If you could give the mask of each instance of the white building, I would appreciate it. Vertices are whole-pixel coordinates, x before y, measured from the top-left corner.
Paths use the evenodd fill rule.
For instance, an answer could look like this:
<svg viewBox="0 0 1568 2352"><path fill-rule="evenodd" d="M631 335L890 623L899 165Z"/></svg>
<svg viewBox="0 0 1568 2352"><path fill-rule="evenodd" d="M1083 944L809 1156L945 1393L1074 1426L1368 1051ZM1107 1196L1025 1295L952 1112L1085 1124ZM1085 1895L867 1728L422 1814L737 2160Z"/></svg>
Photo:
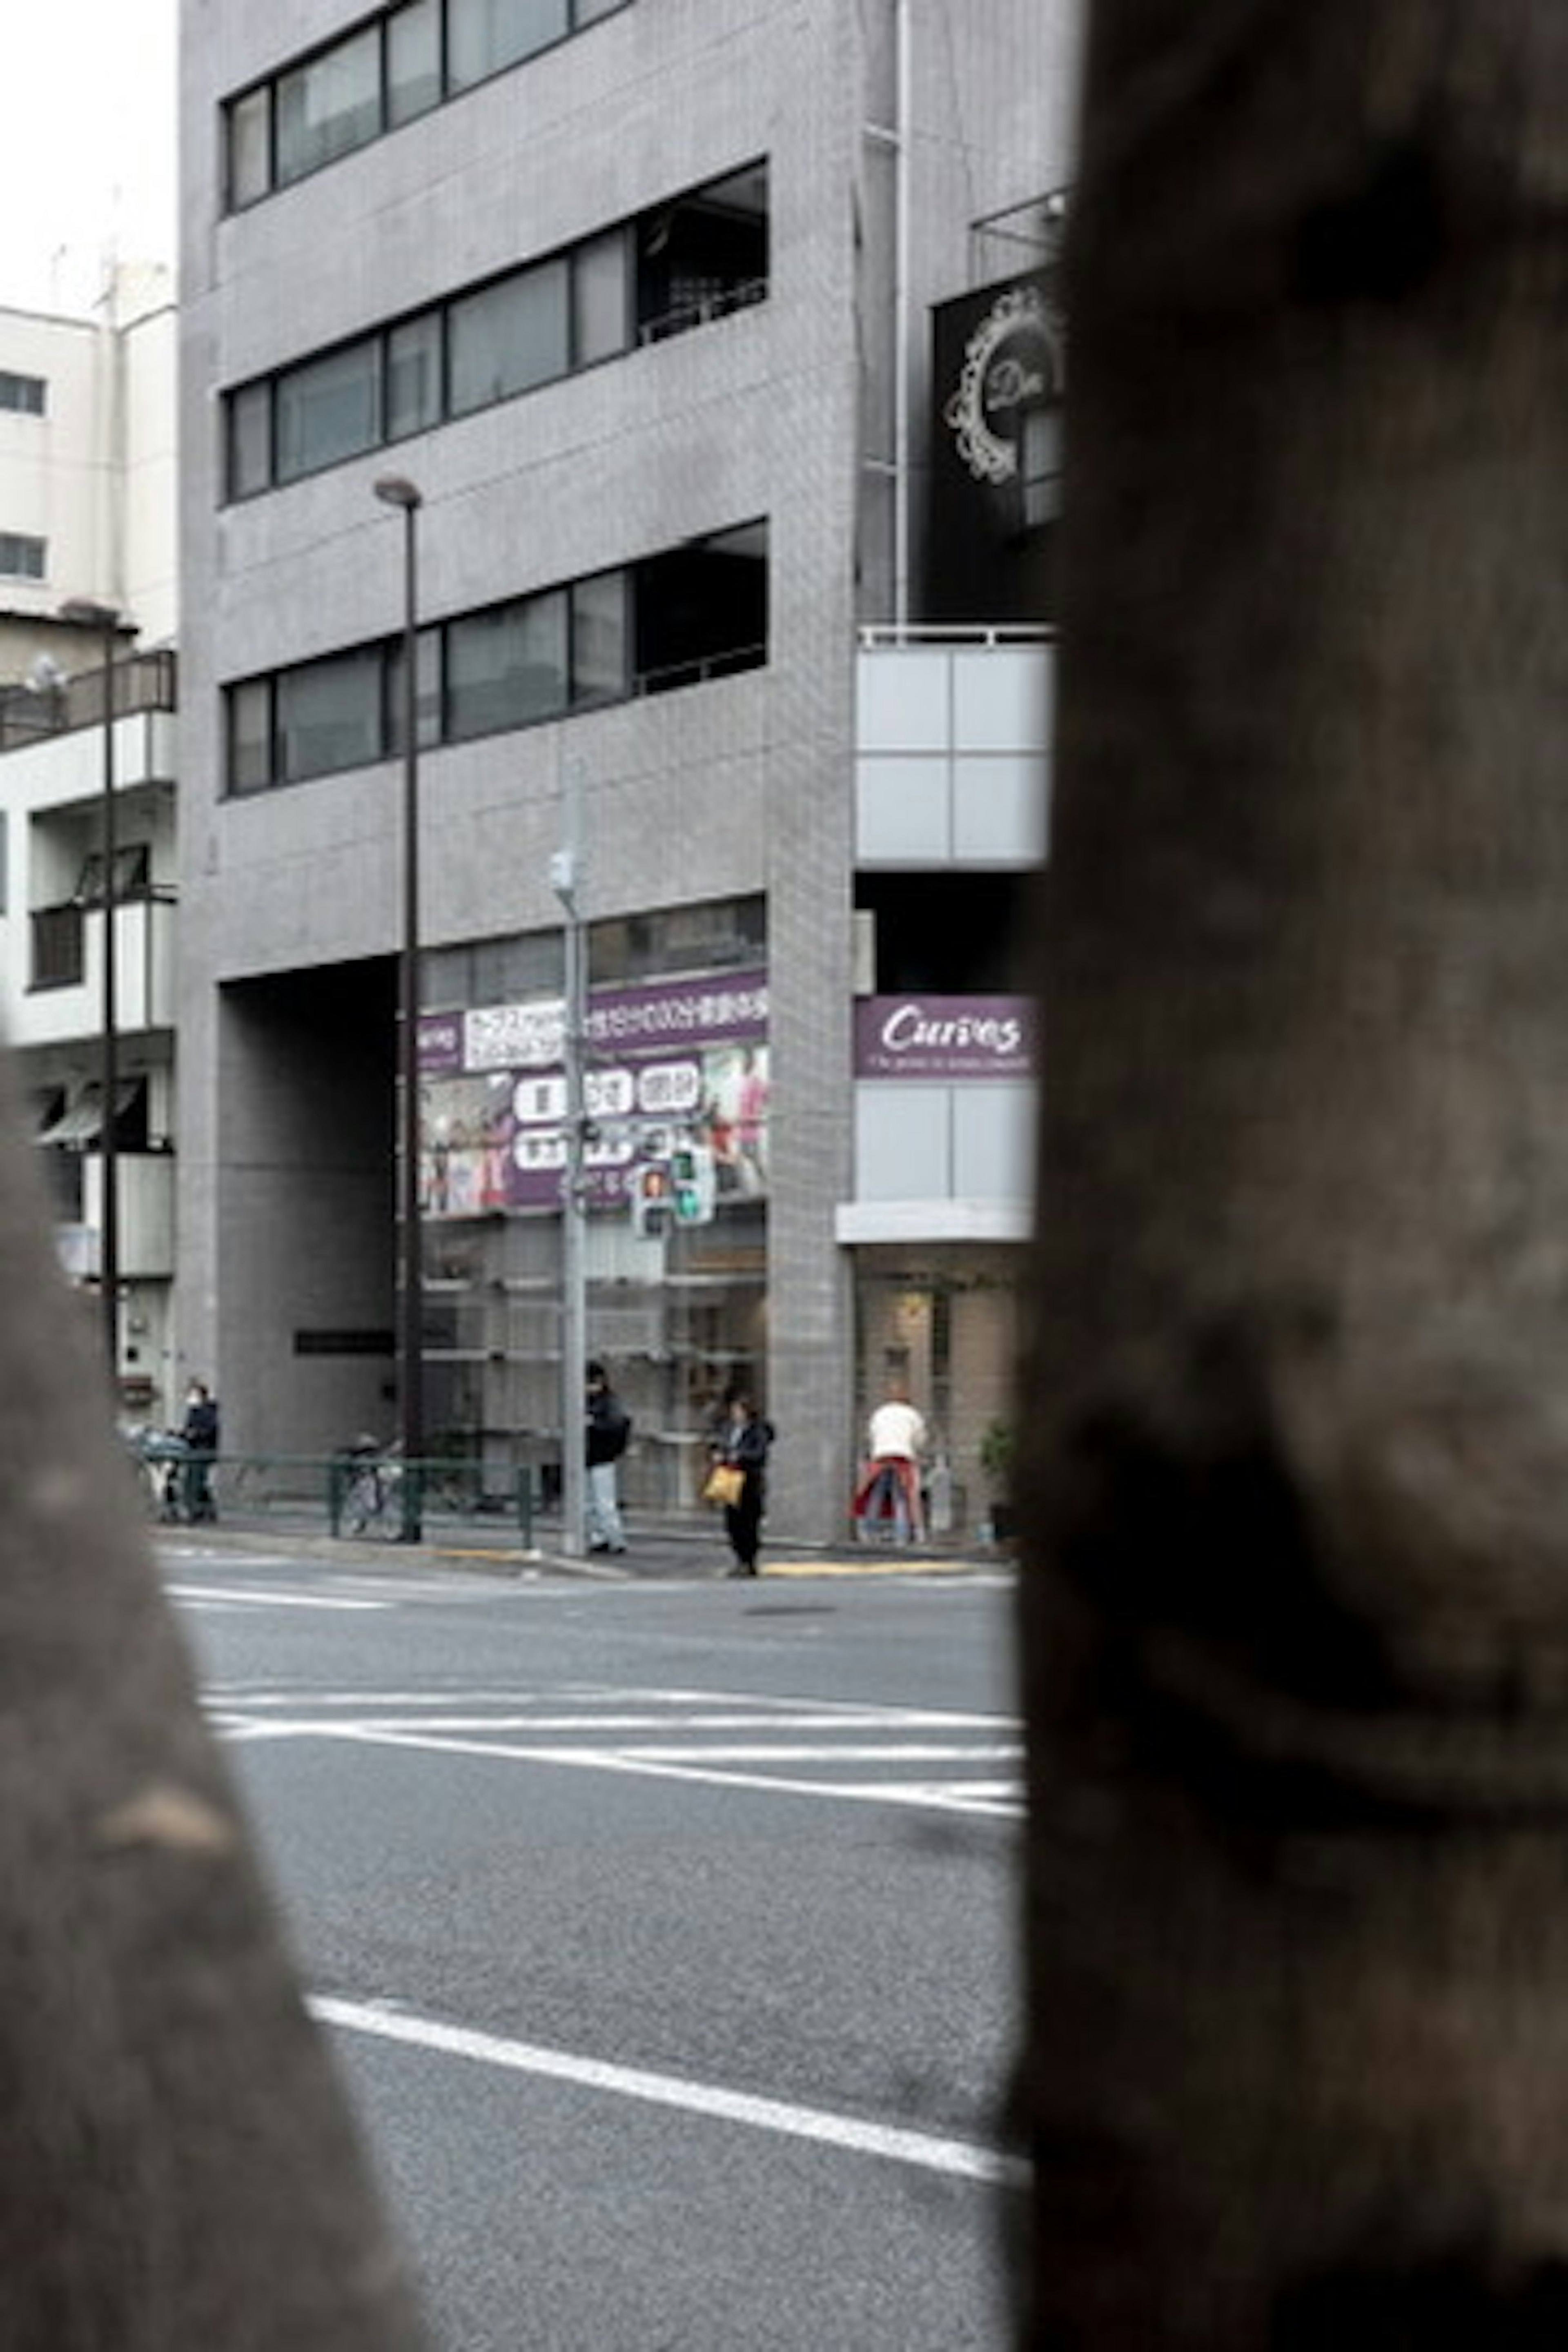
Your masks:
<svg viewBox="0 0 1568 2352"><path fill-rule="evenodd" d="M117 982L115 1136L119 1156L120 1393L126 1412L162 1418L173 1411L174 901L176 878L174 630L176 612L175 384L177 341L170 274L140 267L114 271L97 315L86 320L0 310L0 1022L16 1048L56 1193L65 1263L85 1287L98 1282L101 1218L105 788L113 762L115 855L112 896ZM104 722L104 627L61 614L82 604L119 614L111 750Z"/></svg>
<svg viewBox="0 0 1568 2352"><path fill-rule="evenodd" d="M979 1433L1005 1403L1034 1076L1005 946L1040 849L1047 651L988 639L933 593L927 472L958 390L932 378L931 313L1017 268L983 231L1066 179L1074 16L1026 0L405 0L368 15L357 0L184 9L182 1069L181 1265L184 1343L224 1393L226 1442L244 1451L313 1453L394 1422L395 1040L405 528L374 490L390 475L416 488L427 1414L441 1441L497 1459L559 1454L561 1424L560 1016L564 940L552 861L581 803L590 988L589 1337L637 1416L626 1487L635 1513L689 1505L706 1412L730 1381L753 1388L778 1426L771 1514L778 1535L826 1539L843 1531L864 1410L891 1374L910 1380L975 1518ZM639 1237L626 1190L653 1129L715 1151L721 1187L713 1221ZM1049 370L985 373L994 429L1048 473ZM1049 506L1021 498L1012 526L1027 537Z"/></svg>

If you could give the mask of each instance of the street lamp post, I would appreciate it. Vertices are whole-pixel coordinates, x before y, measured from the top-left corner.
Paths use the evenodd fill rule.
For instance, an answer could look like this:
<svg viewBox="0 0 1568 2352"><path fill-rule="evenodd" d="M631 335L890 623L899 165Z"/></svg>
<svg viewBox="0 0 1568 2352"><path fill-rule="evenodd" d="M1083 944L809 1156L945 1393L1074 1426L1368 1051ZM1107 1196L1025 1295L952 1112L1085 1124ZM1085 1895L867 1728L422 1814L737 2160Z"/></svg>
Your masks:
<svg viewBox="0 0 1568 2352"><path fill-rule="evenodd" d="M100 1089L100 1286L104 1340L111 1392L118 1399L120 1260L119 1183L116 1126L118 1105L118 1014L115 902L116 835L114 710L115 654L118 635L135 634L114 607L78 598L60 606L58 618L75 626L99 633L102 669L102 759L100 801L101 906Z"/></svg>
<svg viewBox="0 0 1568 2352"><path fill-rule="evenodd" d="M402 1292L398 1357L399 1430L403 1461L401 1541L417 1543L422 1536L422 1466L425 1457L423 1339L423 1244L420 1195L419 992L419 821L416 668L417 645L416 520L423 496L407 478L395 476L378 478L373 486L375 498L403 513L405 594L401 724L404 757L400 1063L402 1102Z"/></svg>

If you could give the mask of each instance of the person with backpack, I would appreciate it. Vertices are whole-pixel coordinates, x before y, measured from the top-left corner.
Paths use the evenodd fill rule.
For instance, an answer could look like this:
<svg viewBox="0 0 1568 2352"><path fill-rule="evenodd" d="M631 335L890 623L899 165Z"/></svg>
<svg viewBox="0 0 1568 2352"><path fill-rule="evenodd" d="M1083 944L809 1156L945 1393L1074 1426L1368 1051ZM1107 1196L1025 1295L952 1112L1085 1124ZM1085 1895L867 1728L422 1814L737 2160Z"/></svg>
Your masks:
<svg viewBox="0 0 1568 2352"><path fill-rule="evenodd" d="M588 1363L586 1380L586 1514L590 1552L621 1555L627 1549L619 1506L617 1465L628 1444L632 1428L631 1417L609 1385L604 1363L596 1360Z"/></svg>

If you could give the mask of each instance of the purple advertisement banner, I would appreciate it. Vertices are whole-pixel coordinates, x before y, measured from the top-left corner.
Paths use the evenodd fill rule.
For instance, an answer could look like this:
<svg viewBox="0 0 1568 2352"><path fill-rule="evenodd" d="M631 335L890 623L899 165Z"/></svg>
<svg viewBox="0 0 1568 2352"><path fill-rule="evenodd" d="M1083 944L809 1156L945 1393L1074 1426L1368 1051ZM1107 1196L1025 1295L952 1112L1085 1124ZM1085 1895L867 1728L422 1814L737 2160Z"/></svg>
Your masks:
<svg viewBox="0 0 1568 2352"><path fill-rule="evenodd" d="M589 1205L612 1209L623 1202L640 1154L668 1152L678 1140L703 1140L713 1150L719 1200L756 1198L768 1189L766 974L743 972L718 982L594 992L588 1007L584 1108L598 1130L586 1148L584 1175ZM458 1219L559 1205L565 1162L563 1002L548 999L421 1019L421 1212L428 1219Z"/></svg>
<svg viewBox="0 0 1568 2352"><path fill-rule="evenodd" d="M1039 1070L1037 1011L1033 999L1022 996L939 996L910 993L858 998L855 1006L854 1067L856 1078L953 1081L1033 1078Z"/></svg>
<svg viewBox="0 0 1568 2352"><path fill-rule="evenodd" d="M585 1016L585 1042L589 1055L647 1053L758 1040L767 1035L768 984L765 971L747 971L699 982L591 990ZM419 1050L420 1068L427 1075L471 1075L559 1066L563 1059L563 1001L558 997L421 1017Z"/></svg>

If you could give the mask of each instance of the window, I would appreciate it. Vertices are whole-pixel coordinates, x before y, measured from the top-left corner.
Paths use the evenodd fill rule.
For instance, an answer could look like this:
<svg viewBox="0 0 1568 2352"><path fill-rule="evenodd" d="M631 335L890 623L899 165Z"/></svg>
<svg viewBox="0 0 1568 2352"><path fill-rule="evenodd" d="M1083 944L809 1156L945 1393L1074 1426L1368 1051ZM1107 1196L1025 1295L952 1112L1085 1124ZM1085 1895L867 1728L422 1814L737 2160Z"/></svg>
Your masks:
<svg viewBox="0 0 1568 2352"><path fill-rule="evenodd" d="M416 637L416 730L420 748L435 746L442 740L442 631L437 627L419 631ZM400 754L403 747L403 644L400 637L388 649L386 670L386 750L393 754Z"/></svg>
<svg viewBox="0 0 1568 2352"><path fill-rule="evenodd" d="M447 730L448 740L456 740L519 726L561 712L567 704L567 599L559 591L473 615L451 625L447 630Z"/></svg>
<svg viewBox="0 0 1568 2352"><path fill-rule="evenodd" d="M227 491L230 499L242 499L269 488L272 480L271 423L271 386L266 383L247 386L231 397L228 405Z"/></svg>
<svg viewBox="0 0 1568 2352"><path fill-rule="evenodd" d="M227 203L236 211L411 121L471 86L630 4L628 0L405 0L355 31L228 102L226 109Z"/></svg>
<svg viewBox="0 0 1568 2352"><path fill-rule="evenodd" d="M386 118L389 128L398 126L434 108L441 100L441 18L438 0L413 0L388 18Z"/></svg>
<svg viewBox="0 0 1568 2352"><path fill-rule="evenodd" d="M874 993L927 992L958 995L1009 992L1018 986L1016 951L1020 922L1028 904L1028 880L1016 874L862 874L856 882L856 908L871 918L874 944Z"/></svg>
<svg viewBox="0 0 1568 2352"><path fill-rule="evenodd" d="M0 578L22 581L41 582L45 580L47 543L44 540L24 534L0 531Z"/></svg>
<svg viewBox="0 0 1568 2352"><path fill-rule="evenodd" d="M370 338L280 377L277 389L277 480L287 482L376 446L381 438L381 364L378 341Z"/></svg>
<svg viewBox="0 0 1568 2352"><path fill-rule="evenodd" d="M647 211L637 221L637 312L641 341L661 341L763 299L768 289L768 167L761 160Z"/></svg>
<svg viewBox="0 0 1568 2352"><path fill-rule="evenodd" d="M383 657L378 648L330 657L281 674L276 684L277 755L281 781L293 781L372 761L383 756Z"/></svg>
<svg viewBox="0 0 1568 2352"><path fill-rule="evenodd" d="M454 743L564 716L574 709L690 684L762 665L767 658L767 525L761 521L655 556L631 568L603 572L421 628L417 642L417 728L421 746ZM226 688L227 791L240 794L386 758L402 747L402 632L397 635L267 676L237 682ZM647 673L649 656L679 656Z"/></svg>
<svg viewBox="0 0 1568 2352"><path fill-rule="evenodd" d="M386 386L386 437L392 441L438 424L443 415L442 380L443 314L433 311L393 329L387 338Z"/></svg>
<svg viewBox="0 0 1568 2352"><path fill-rule="evenodd" d="M450 413L457 417L566 373L568 362L567 264L558 260L512 277L450 306L448 336Z"/></svg>
<svg viewBox="0 0 1568 2352"><path fill-rule="evenodd" d="M456 91L498 72L564 37L570 29L568 0L448 0L448 84Z"/></svg>
<svg viewBox="0 0 1568 2352"><path fill-rule="evenodd" d="M635 572L637 683L642 693L664 692L761 664L767 657L767 526L760 524L690 542L639 563Z"/></svg>
<svg viewBox="0 0 1568 2352"><path fill-rule="evenodd" d="M152 872L151 846L147 843L118 845L115 852L113 897L116 902L146 897L151 885ZM82 907L102 906L104 863L101 850L93 850L84 857L73 895L73 903Z"/></svg>
<svg viewBox="0 0 1568 2352"><path fill-rule="evenodd" d="M596 983L624 983L675 973L741 969L767 961L766 901L759 896L655 910L595 922L591 928L590 961Z"/></svg>
<svg viewBox="0 0 1568 2352"><path fill-rule="evenodd" d="M382 129L380 28L373 26L302 65L279 76L276 84L276 175L279 185L296 180L377 136Z"/></svg>
<svg viewBox="0 0 1568 2352"><path fill-rule="evenodd" d="M299 362L271 379L237 387L227 395L228 497L241 499L487 406L628 351L647 294L647 269L637 262L638 239L651 237L650 215L641 223L619 225L499 279L365 336L351 346ZM642 328L643 336L672 334L765 293L765 231L754 226L731 256L742 276L733 285L718 278L706 302ZM689 203L700 214L723 192L721 212L746 214L749 200L765 201L766 166L759 163L699 192ZM658 278L660 301L668 294L668 273ZM672 209L684 217L689 201L680 199Z"/></svg>
<svg viewBox="0 0 1568 2352"><path fill-rule="evenodd" d="M231 688L228 698L228 781L230 790L237 794L267 787L272 781L271 692L270 682L263 678Z"/></svg>
<svg viewBox="0 0 1568 2352"><path fill-rule="evenodd" d="M41 416L46 413L47 386L46 380L0 370L0 410Z"/></svg>
<svg viewBox="0 0 1568 2352"><path fill-rule="evenodd" d="M627 619L627 582L626 574L615 571L580 581L572 589L572 679L574 702L583 704L623 698L629 689L629 634Z"/></svg>
<svg viewBox="0 0 1568 2352"><path fill-rule="evenodd" d="M228 110L227 168L229 208L238 209L254 203L269 192L272 183L271 147L271 88L263 86L235 101Z"/></svg>
<svg viewBox="0 0 1568 2352"><path fill-rule="evenodd" d="M582 368L625 352L630 341L630 289L626 231L618 228L577 248L573 257L573 365Z"/></svg>

